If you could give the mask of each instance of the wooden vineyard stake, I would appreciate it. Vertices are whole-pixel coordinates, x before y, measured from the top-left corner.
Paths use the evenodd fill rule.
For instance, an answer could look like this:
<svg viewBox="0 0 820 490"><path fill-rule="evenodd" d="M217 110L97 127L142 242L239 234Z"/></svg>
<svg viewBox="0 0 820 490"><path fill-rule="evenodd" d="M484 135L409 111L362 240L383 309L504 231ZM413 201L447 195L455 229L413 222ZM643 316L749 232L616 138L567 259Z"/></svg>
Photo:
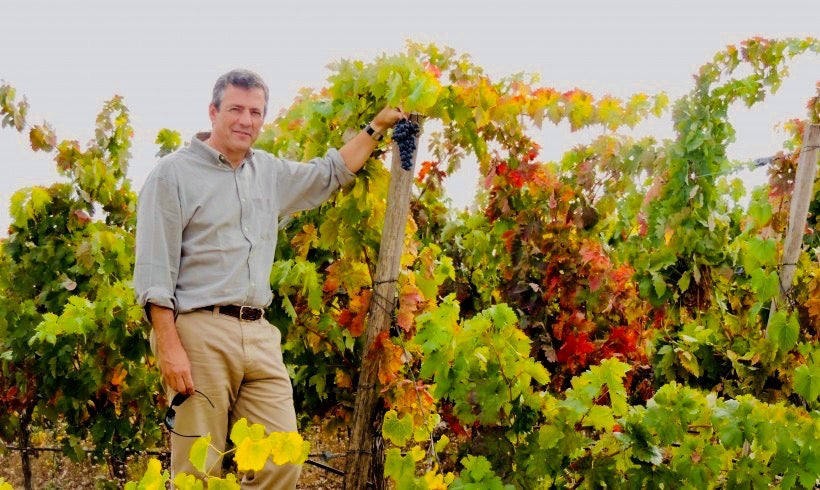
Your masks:
<svg viewBox="0 0 820 490"><path fill-rule="evenodd" d="M383 467L383 452L374 445L375 435L380 432L381 420L377 420L378 394L378 372L380 356L370 354L373 343L379 333L388 330L393 320L401 256L403 252L414 171L402 170L398 146L394 143L386 212L373 289L373 295L368 312L365 351L359 376L352 432L348 445L344 482L344 489L366 489L372 466ZM373 480L375 488L381 488L382 474L376 474ZM418 116L412 115L411 121L418 123ZM416 134L416 149L418 145L419 134ZM417 149L412 158L415 164Z"/></svg>
<svg viewBox="0 0 820 490"><path fill-rule="evenodd" d="M774 314L783 303L791 289L796 269L796 264L802 250L803 238L807 220L808 210L812 197L814 181L817 173L818 149L820 145L820 124L808 124L805 129L802 147L794 184L791 202L788 228L784 243L779 276L779 290L778 295L772 302L767 324L767 336Z"/></svg>

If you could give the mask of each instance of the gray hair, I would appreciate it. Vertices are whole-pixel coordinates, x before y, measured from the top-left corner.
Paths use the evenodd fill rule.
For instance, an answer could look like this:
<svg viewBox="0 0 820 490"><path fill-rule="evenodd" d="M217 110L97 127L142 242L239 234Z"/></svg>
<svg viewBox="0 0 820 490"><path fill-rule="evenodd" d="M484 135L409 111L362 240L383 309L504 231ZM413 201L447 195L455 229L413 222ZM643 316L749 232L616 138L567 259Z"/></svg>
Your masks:
<svg viewBox="0 0 820 490"><path fill-rule="evenodd" d="M247 90L260 88L264 91L265 102L264 113L267 113L269 90L262 78L254 72L246 69L235 69L226 73L219 77L214 85L212 99L211 103L219 110L223 96L227 85L232 85Z"/></svg>

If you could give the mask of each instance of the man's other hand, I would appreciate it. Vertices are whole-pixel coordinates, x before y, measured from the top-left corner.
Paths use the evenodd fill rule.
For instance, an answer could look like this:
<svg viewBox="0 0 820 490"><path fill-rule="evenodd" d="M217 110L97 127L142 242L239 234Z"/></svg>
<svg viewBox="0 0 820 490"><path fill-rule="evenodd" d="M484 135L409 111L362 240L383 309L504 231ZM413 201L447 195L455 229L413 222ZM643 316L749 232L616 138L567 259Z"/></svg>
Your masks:
<svg viewBox="0 0 820 490"><path fill-rule="evenodd" d="M176 392L190 395L194 395L195 389L191 373L191 365L187 353L182 345L176 328L173 310L152 304L150 304L150 313L156 339L157 354L161 376L165 385Z"/></svg>

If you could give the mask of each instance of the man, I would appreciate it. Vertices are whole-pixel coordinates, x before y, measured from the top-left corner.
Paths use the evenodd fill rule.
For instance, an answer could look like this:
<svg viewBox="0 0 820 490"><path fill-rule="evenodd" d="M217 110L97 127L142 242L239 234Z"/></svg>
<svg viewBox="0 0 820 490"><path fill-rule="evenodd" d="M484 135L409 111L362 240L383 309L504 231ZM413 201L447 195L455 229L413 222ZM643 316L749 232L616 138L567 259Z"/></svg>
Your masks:
<svg viewBox="0 0 820 490"><path fill-rule="evenodd" d="M230 427L240 418L265 425L268 431L297 431L291 384L282 360L280 331L264 319L264 309L273 300L268 280L274 255L279 217L316 207L353 178L375 148L377 137L404 116L399 109L384 108L366 128L343 146L305 164L281 160L264 151L252 150L267 111L268 89L259 76L247 70L234 70L217 79L209 109L212 132L196 134L189 146L163 158L149 176L139 195L134 283L137 297L153 326L151 341L169 400L177 393L192 395L177 407L171 443L172 474L184 471L196 475L188 457L193 439L182 436L212 434L212 444L222 450ZM245 476L243 488L295 488L301 468L297 465L275 466L270 460L263 471ZM209 454L207 466L219 469L218 454Z"/></svg>

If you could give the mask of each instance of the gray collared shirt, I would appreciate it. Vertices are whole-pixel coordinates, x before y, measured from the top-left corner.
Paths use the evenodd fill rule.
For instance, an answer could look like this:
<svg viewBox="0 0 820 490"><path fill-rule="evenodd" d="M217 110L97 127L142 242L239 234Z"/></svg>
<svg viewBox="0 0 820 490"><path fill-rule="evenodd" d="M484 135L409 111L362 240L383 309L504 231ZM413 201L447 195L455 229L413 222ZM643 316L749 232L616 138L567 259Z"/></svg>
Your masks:
<svg viewBox="0 0 820 490"><path fill-rule="evenodd" d="M177 314L210 305L231 304L265 307L272 302L269 278L276 246L279 217L318 206L340 187L354 178L336 149L330 149L324 157L301 163L280 159L262 150L252 150L235 170L225 157L204 142L210 133L198 133L189 145L161 159L147 179L139 195L137 217L134 287L139 304L144 307L149 303L174 309Z"/></svg>

